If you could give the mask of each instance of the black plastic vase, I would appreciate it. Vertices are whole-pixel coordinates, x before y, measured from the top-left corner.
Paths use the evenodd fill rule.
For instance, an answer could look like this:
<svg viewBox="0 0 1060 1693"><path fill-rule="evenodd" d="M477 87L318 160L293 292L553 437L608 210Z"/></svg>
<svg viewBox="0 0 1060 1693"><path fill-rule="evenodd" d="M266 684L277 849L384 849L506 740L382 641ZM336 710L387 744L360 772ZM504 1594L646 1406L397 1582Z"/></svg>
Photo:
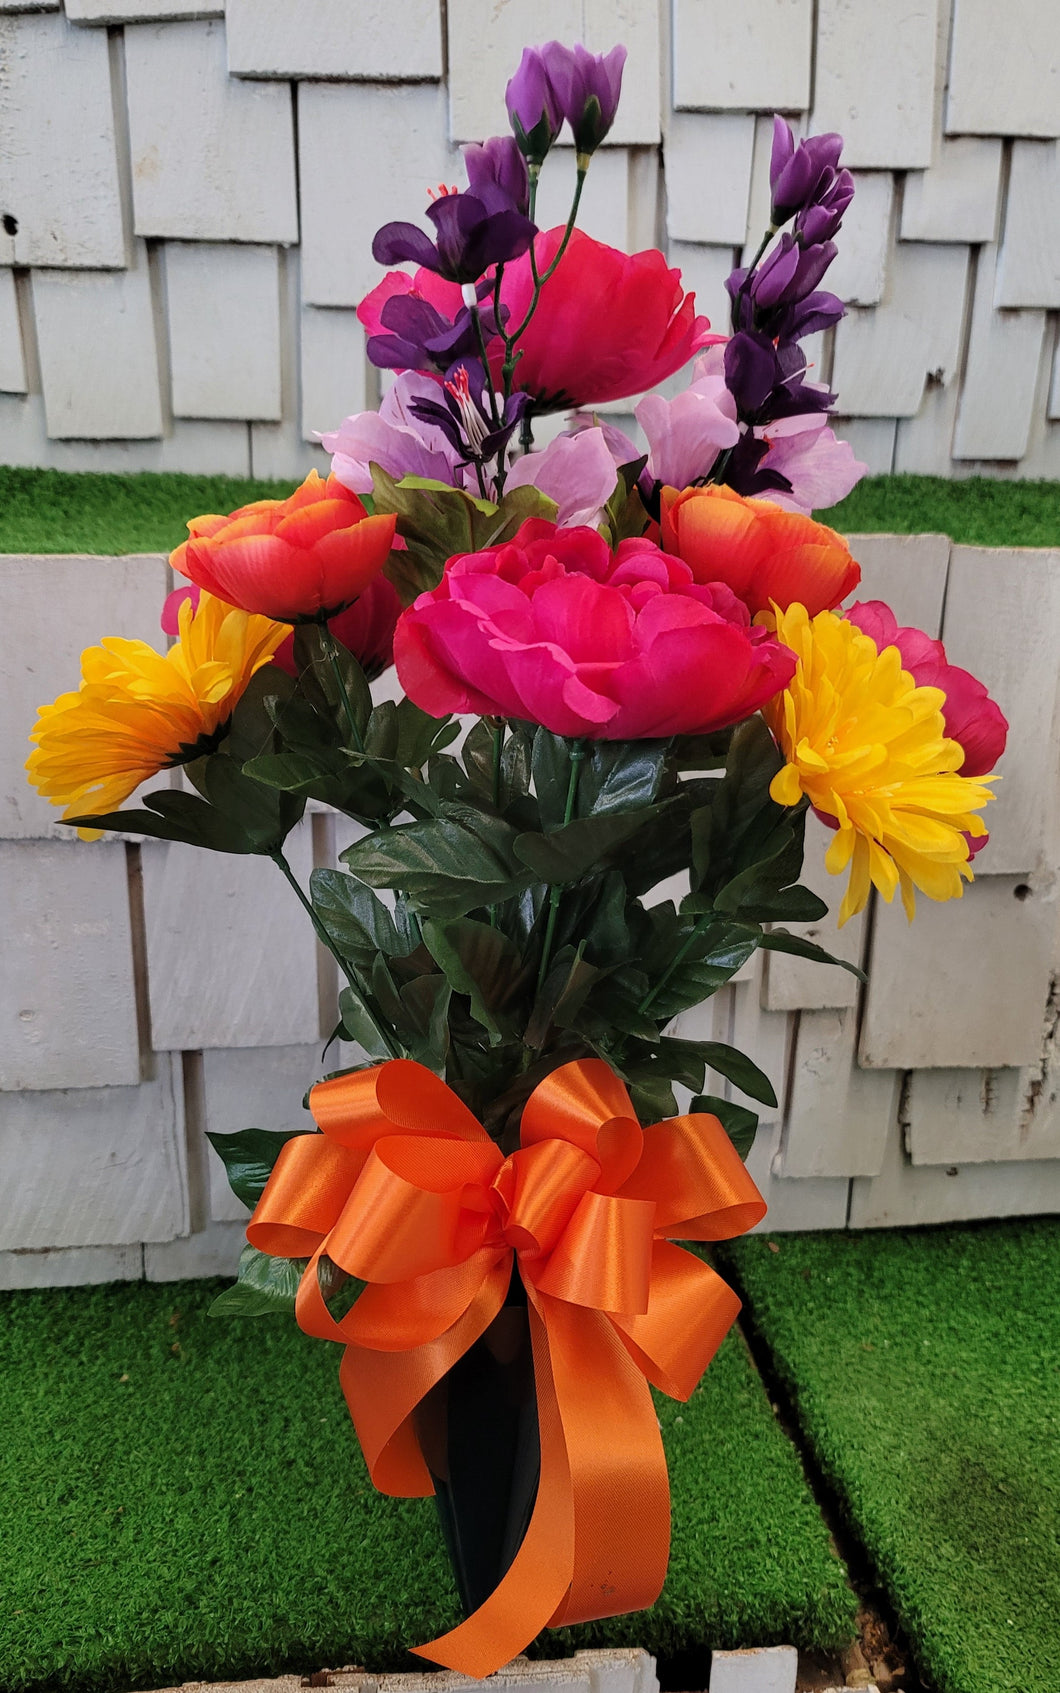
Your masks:
<svg viewBox="0 0 1060 1693"><path fill-rule="evenodd" d="M515 1269L505 1305L482 1336L423 1400L416 1412L416 1433L432 1479L444 1538L465 1612L469 1615L490 1595L510 1566L525 1535L536 1497L540 1468L540 1450L527 1295Z"/></svg>

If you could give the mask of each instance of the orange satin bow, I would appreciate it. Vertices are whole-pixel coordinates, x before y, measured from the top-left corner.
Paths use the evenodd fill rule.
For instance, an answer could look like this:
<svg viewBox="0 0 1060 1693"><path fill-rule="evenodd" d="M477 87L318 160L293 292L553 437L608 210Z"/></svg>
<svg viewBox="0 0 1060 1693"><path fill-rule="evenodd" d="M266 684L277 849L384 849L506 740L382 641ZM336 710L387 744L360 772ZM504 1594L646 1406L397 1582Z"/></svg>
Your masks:
<svg viewBox="0 0 1060 1693"><path fill-rule="evenodd" d="M506 1158L445 1082L417 1063L400 1059L316 1085L309 1102L322 1132L286 1142L246 1231L255 1248L284 1257L311 1257L297 1295L297 1321L308 1334L346 1342L341 1381L374 1485L393 1496L420 1496L434 1491L413 1427L413 1409L487 1328L505 1302L514 1252L528 1297L541 1442L541 1481L527 1533L507 1574L478 1611L448 1634L413 1650L437 1663L480 1678L512 1659L544 1628L648 1607L661 1591L668 1560L670 1534L668 1472L648 1383L681 1400L689 1397L740 1308L735 1294L706 1264L670 1241L728 1239L757 1224L767 1207L715 1116L680 1115L641 1130L624 1085L603 1061L588 1058L563 1065L537 1086L523 1110L520 1149ZM346 1316L336 1322L321 1295L316 1266L323 1255L368 1284Z"/></svg>

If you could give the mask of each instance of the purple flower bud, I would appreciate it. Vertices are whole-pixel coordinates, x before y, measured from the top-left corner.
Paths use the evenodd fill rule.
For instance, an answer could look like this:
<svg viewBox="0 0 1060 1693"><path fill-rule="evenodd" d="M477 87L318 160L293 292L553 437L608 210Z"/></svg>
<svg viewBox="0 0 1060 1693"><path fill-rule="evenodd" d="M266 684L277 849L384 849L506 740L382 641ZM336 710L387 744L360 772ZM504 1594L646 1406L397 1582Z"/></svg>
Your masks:
<svg viewBox="0 0 1060 1693"><path fill-rule="evenodd" d="M434 242L417 226L399 221L383 226L374 237L372 251L376 261L387 266L410 261L461 285L476 283L492 265L502 263L527 251L537 226L512 207L508 197L491 184L478 194L470 192L440 195L426 211L438 234Z"/></svg>
<svg viewBox="0 0 1060 1693"><path fill-rule="evenodd" d="M774 145L770 176L772 197L771 220L774 227L779 227L804 207L815 202L824 171L836 171L843 144L842 136L832 133L811 137L801 143L786 157L786 143L778 144L778 128L775 120Z"/></svg>
<svg viewBox="0 0 1060 1693"><path fill-rule="evenodd" d="M513 209L526 216L529 204L529 182L526 162L516 140L510 136L491 137L481 145L469 144L463 149L465 165L470 189L481 197L484 191L491 190L504 196Z"/></svg>
<svg viewBox="0 0 1060 1693"><path fill-rule="evenodd" d="M845 169L827 174L833 179L819 188L815 202L798 213L794 227L795 232L806 246L817 244L831 239L839 231L843 216L854 195L854 181L850 172Z"/></svg>
<svg viewBox="0 0 1060 1693"><path fill-rule="evenodd" d="M550 42L542 51L559 110L570 124L577 153L591 155L601 143L613 125L621 90L622 76L628 50L622 45L616 45L607 55L594 55L579 43L569 50L557 42Z"/></svg>
<svg viewBox="0 0 1060 1693"><path fill-rule="evenodd" d="M524 48L519 66L507 85L505 99L515 138L520 150L530 165L540 166L560 131L563 121L546 63L546 55L560 44L552 43L546 48Z"/></svg>
<svg viewBox="0 0 1060 1693"><path fill-rule="evenodd" d="M790 289L799 267L800 251L798 246L790 235L784 234L775 249L763 260L750 281L750 292L756 306L762 309L767 310L792 297Z"/></svg>

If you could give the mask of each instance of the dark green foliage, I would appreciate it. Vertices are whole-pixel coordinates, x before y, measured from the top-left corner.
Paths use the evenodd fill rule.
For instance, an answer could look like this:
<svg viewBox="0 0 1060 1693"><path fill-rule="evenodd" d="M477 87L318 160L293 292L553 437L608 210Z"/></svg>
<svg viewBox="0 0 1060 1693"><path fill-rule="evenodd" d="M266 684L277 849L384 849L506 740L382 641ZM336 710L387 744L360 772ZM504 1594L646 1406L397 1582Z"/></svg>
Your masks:
<svg viewBox="0 0 1060 1693"><path fill-rule="evenodd" d="M722 1268L736 1273L758 1329L793 1397L799 1425L840 1498L923 1668L925 1680L940 1693L1055 1693L1060 1652L1060 1219L1053 1217L947 1228L746 1239L718 1249Z"/></svg>
<svg viewBox="0 0 1060 1693"><path fill-rule="evenodd" d="M126 1689L312 1670L356 1661L374 1671L424 1667L404 1653L458 1621L457 1603L432 1501L388 1499L371 1488L337 1380L339 1350L303 1336L291 1320L210 1322L207 1314L223 1283L140 1283L0 1295L0 1595L0 1684L7 1693L126 1693ZM670 1463L674 1522L671 1573L652 1612L543 1635L537 1650L551 1656L598 1642L702 1654L704 1684L710 1648L766 1643L843 1644L851 1638L854 1600L802 1475L797 1454L777 1425L738 1336L727 1342L688 1405L657 1398Z"/></svg>

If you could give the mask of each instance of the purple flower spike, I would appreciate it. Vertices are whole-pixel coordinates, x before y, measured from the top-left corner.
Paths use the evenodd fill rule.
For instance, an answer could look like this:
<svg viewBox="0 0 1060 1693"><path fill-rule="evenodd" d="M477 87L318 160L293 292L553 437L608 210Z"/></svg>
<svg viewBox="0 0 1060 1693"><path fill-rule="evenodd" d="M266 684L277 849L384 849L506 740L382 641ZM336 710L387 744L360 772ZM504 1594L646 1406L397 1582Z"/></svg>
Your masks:
<svg viewBox="0 0 1060 1693"><path fill-rule="evenodd" d="M515 138L520 150L530 165L540 167L562 127L563 120L544 55L559 44L553 43L547 48L524 48L519 66L507 85L505 99Z"/></svg>
<svg viewBox="0 0 1060 1693"><path fill-rule="evenodd" d="M426 211L438 232L435 243L416 225L397 221L384 226L376 234L371 248L376 261L386 266L411 262L460 285L475 284L491 265L502 263L526 252L537 228L529 219L513 209L506 195L494 186L471 193L441 195Z"/></svg>
<svg viewBox="0 0 1060 1693"><path fill-rule="evenodd" d="M815 202L798 213L794 227L795 233L806 246L830 240L839 230L843 216L855 192L853 177L847 169L836 172L826 172L824 176L832 178L826 183L823 177L818 189Z"/></svg>
<svg viewBox="0 0 1060 1693"><path fill-rule="evenodd" d="M481 145L470 144L463 148L465 165L471 191L479 195L490 192L502 194L510 204L511 208L525 217L529 211L529 181L527 165L515 139L509 136L491 138Z"/></svg>
<svg viewBox="0 0 1060 1693"><path fill-rule="evenodd" d="M605 138L613 125L621 90L622 76L628 50L622 45L616 45L607 55L594 55L579 43L569 50L552 41L542 50L560 111L570 124L577 153L591 155Z"/></svg>
<svg viewBox="0 0 1060 1693"><path fill-rule="evenodd" d="M795 146L791 131L783 120L775 119L770 178L772 196L771 221L774 227L779 227L803 208L817 201L817 192L825 172L835 174L843 144L842 136L834 133L813 136Z"/></svg>

